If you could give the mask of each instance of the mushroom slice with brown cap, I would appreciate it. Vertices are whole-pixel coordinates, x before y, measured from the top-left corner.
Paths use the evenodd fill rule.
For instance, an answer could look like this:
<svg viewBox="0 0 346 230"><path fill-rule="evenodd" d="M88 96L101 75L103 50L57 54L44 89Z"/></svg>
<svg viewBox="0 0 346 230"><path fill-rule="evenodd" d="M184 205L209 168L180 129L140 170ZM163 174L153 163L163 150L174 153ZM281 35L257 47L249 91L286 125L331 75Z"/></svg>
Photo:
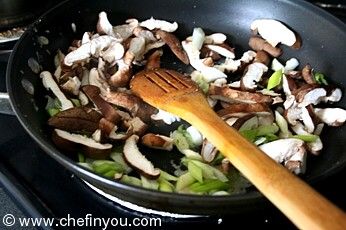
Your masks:
<svg viewBox="0 0 346 230"><path fill-rule="evenodd" d="M112 36L114 36L113 27L109 21L106 13L102 11L102 12L99 13L99 18L97 24L97 31L100 35L105 34Z"/></svg>
<svg viewBox="0 0 346 230"><path fill-rule="evenodd" d="M310 152L315 155L319 155L323 147L323 144L319 136L315 141L307 143L307 147ZM304 125L302 123L298 122L297 123L297 124L293 126L291 126L291 128L296 134L301 135L308 135L311 133L308 133L305 129Z"/></svg>
<svg viewBox="0 0 346 230"><path fill-rule="evenodd" d="M114 87L125 87L128 83L131 77L131 65L126 62L122 59L117 61L118 67L118 68L117 72L113 74L110 78L109 83ZM132 63L133 58L130 59L132 59L131 61Z"/></svg>
<svg viewBox="0 0 346 230"><path fill-rule="evenodd" d="M316 84L316 81L312 73L312 68L310 64L307 64L302 70L302 76L306 83L309 84Z"/></svg>
<svg viewBox="0 0 346 230"><path fill-rule="evenodd" d="M241 88L244 90L254 90L256 87L257 89L257 83L261 80L263 73L267 71L269 69L268 68L265 64L257 62L256 62L247 66L245 73L241 79Z"/></svg>
<svg viewBox="0 0 346 230"><path fill-rule="evenodd" d="M173 34L162 30L158 30L157 32L156 30L156 35L158 36L168 45L171 50L177 57L180 60L185 64L189 64L189 59L181 44L181 43L177 37Z"/></svg>
<svg viewBox="0 0 346 230"><path fill-rule="evenodd" d="M204 139L203 142L201 150L201 154L202 158L204 161L209 163L213 161L215 158L218 152L217 148L211 143L206 139Z"/></svg>
<svg viewBox="0 0 346 230"><path fill-rule="evenodd" d="M180 118L177 116L168 112L159 109L158 112L151 115L151 119L155 121L161 121L168 125L170 125L175 122L178 121L180 121Z"/></svg>
<svg viewBox="0 0 346 230"><path fill-rule="evenodd" d="M148 125L142 121L139 117L135 117L131 119L130 120L124 121L125 127L126 125L128 129L131 128L133 134L135 134L139 136L142 136L144 134L148 127Z"/></svg>
<svg viewBox="0 0 346 230"><path fill-rule="evenodd" d="M339 108L316 108L315 107L314 112L320 120L330 126L341 126L346 120L346 110Z"/></svg>
<svg viewBox="0 0 346 230"><path fill-rule="evenodd" d="M178 26L179 25L175 22L171 23L167 21L163 20L155 19L152 17L151 18L146 20L139 23L139 25L146 28L150 30L159 29L168 32L173 32L177 30Z"/></svg>
<svg viewBox="0 0 346 230"><path fill-rule="evenodd" d="M269 55L266 51L261 50L256 52L256 55L254 59L254 63L261 63L265 65L267 67L269 64L271 60L270 56ZM267 68L263 68L267 70L265 72L269 69Z"/></svg>
<svg viewBox="0 0 346 230"><path fill-rule="evenodd" d="M289 124L290 123L292 125L296 125L297 124L297 120L299 120L303 121L305 128L305 130L309 133L313 133L315 126L312 118L307 108L305 107L299 107L297 103L294 100L293 102L288 109L286 109L284 114Z"/></svg>
<svg viewBox="0 0 346 230"><path fill-rule="evenodd" d="M126 132L117 132L117 127L115 126L113 130L111 132L108 137L113 140L119 141L123 141L128 139L133 133L133 128L131 125Z"/></svg>
<svg viewBox="0 0 346 230"><path fill-rule="evenodd" d="M152 163L140 152L137 146L137 144L139 137L136 135L132 135L126 140L123 151L124 153L124 157L127 163L135 169L142 175L146 177L151 179L155 179L159 177L160 175L160 170L154 167Z"/></svg>
<svg viewBox="0 0 346 230"><path fill-rule="evenodd" d="M221 59L221 57L217 52L213 51L205 46L203 46L200 51L200 57L203 59L207 58L211 58L213 62L214 61L217 61Z"/></svg>
<svg viewBox="0 0 346 230"><path fill-rule="evenodd" d="M305 126L306 131L309 133L313 133L313 132L315 128L315 126L312 118L307 108L306 107L302 107L301 110L300 120L302 120Z"/></svg>
<svg viewBox="0 0 346 230"><path fill-rule="evenodd" d="M321 102L326 95L327 93L325 89L317 85L305 84L293 92L298 103L299 108L300 107L304 107L311 104L315 105Z"/></svg>
<svg viewBox="0 0 346 230"><path fill-rule="evenodd" d="M127 21L126 19L126 24L118 25L113 27L114 36L120 41L126 41L126 39L130 38L133 34L134 29L137 27L138 27L138 23L137 19L128 19Z"/></svg>
<svg viewBox="0 0 346 230"><path fill-rule="evenodd" d="M103 35L101 36L100 36L91 40L90 43L90 51L91 55L96 56L94 57L99 57L102 51L110 46L113 41L117 41L114 37L107 35ZM86 44L88 44L87 42Z"/></svg>
<svg viewBox="0 0 346 230"><path fill-rule="evenodd" d="M82 37L81 42L81 44L84 44L90 42L91 33L89 32L85 32Z"/></svg>
<svg viewBox="0 0 346 230"><path fill-rule="evenodd" d="M267 104L263 103L248 104L244 103L240 103L238 104L230 104L225 108L218 111L216 112L219 116L224 118L229 117L241 117L250 114L252 114L260 116L268 116L272 115L271 111Z"/></svg>
<svg viewBox="0 0 346 230"><path fill-rule="evenodd" d="M97 70L99 69L93 68L92 68L89 73L88 82L89 83L85 85L91 85L95 86L99 88L101 92L106 92L110 88L109 85L106 80L101 77L100 75L100 71Z"/></svg>
<svg viewBox="0 0 346 230"><path fill-rule="evenodd" d="M74 78L69 78L69 80L60 86L66 92L72 95L78 96L77 95L79 94L79 90L81 85L81 83L78 77L76 76L72 77Z"/></svg>
<svg viewBox="0 0 346 230"><path fill-rule="evenodd" d="M275 57L279 57L282 53L282 49L277 47L274 47L263 39L258 37L251 37L249 41L249 45L251 48L252 49L256 51L260 51L262 50L268 53L272 56Z"/></svg>
<svg viewBox="0 0 346 230"><path fill-rule="evenodd" d="M91 85L87 85L82 87L82 90L101 112L105 118L109 121L115 123L113 124L117 124L121 119L120 115L117 112L115 108L114 108L108 103L103 99L101 98L100 93L100 89L96 86Z"/></svg>
<svg viewBox="0 0 346 230"><path fill-rule="evenodd" d="M158 110L143 101L138 97L134 95L124 92L120 92L110 91L103 95L102 94L103 99L108 102L117 106L121 107L130 112L132 116L137 117L138 117L145 122L149 122L151 120L150 116Z"/></svg>
<svg viewBox="0 0 346 230"><path fill-rule="evenodd" d="M58 148L71 152L81 151L89 157L95 159L103 159L107 157L111 151L113 146L107 143L106 144L102 144L95 141L91 138L89 138L83 135L78 134L70 133L66 131L55 129L53 132L52 139Z"/></svg>
<svg viewBox="0 0 346 230"><path fill-rule="evenodd" d="M259 146L259 148L275 161L279 163L281 163L290 159L291 157L299 152L305 153L306 151L304 145L304 141L294 138L289 138L285 139L281 139L270 142Z"/></svg>
<svg viewBox="0 0 346 230"><path fill-rule="evenodd" d="M211 84L209 88L209 94L211 98L216 99L227 102L232 103L268 103L268 104L272 103L272 99L270 96L264 95L260 93L250 92L233 89L227 86L225 86L219 87L212 84Z"/></svg>
<svg viewBox="0 0 346 230"><path fill-rule="evenodd" d="M296 174L304 174L306 170L306 158L307 156L306 151L298 151L288 160L284 162L285 167L290 171Z"/></svg>
<svg viewBox="0 0 346 230"><path fill-rule="evenodd" d="M148 53L149 51L153 49L157 49L165 45L166 43L161 40L157 40L156 42L153 42L146 44L144 54Z"/></svg>
<svg viewBox="0 0 346 230"><path fill-rule="evenodd" d="M146 133L141 139L142 144L148 147L156 149L160 149L170 151L173 149L173 139L169 137L162 135L150 133Z"/></svg>
<svg viewBox="0 0 346 230"><path fill-rule="evenodd" d="M98 123L102 116L101 114L90 108L84 107L74 107L60 112L48 120L48 125L49 125L55 128L73 132L79 131L93 133L98 127Z"/></svg>
<svg viewBox="0 0 346 230"><path fill-rule="evenodd" d="M147 30L142 27L139 26L137 27L133 30L133 34L137 37L143 37L145 39L146 43L155 42L157 41L157 39L151 31Z"/></svg>
<svg viewBox="0 0 346 230"><path fill-rule="evenodd" d="M66 98L66 97L60 89L56 82L54 80L50 72L46 71L44 71L40 73L40 77L44 86L46 89L50 89L56 97L57 97L61 104L61 109L64 110L69 109L74 107L71 101Z"/></svg>
<svg viewBox="0 0 346 230"><path fill-rule="evenodd" d="M182 44L183 47L188 56L191 65L197 70L201 72L207 82L211 82L217 80L215 79L224 78L228 78L226 77L228 76L218 69L213 67L205 66L199 56L200 55L200 51L192 45L192 42L183 41Z"/></svg>
<svg viewBox="0 0 346 230"><path fill-rule="evenodd" d="M81 91L79 91L78 98L79 99L82 106L84 106L88 104L89 102L89 100L87 96Z"/></svg>
<svg viewBox="0 0 346 230"><path fill-rule="evenodd" d="M155 69L160 68L160 60L163 53L163 51L161 50L157 50L153 52L148 58L145 68L147 70L151 70Z"/></svg>
<svg viewBox="0 0 346 230"><path fill-rule="evenodd" d="M270 44L274 47L279 43L281 43L288 46L292 46L296 43L297 39L295 33L289 29L282 23L276 20L270 19L259 19L252 22L250 28L251 26L251 30L255 32L260 34L263 39L264 39Z"/></svg>
<svg viewBox="0 0 346 230"><path fill-rule="evenodd" d="M85 60L91 56L92 55L97 57L100 56L101 51L109 47L112 42L117 40L115 38L107 35L103 35L98 37L91 39L91 41L83 44L78 48L77 49L70 52L65 56L64 60L64 64L68 66L72 66L75 62L80 62Z"/></svg>
<svg viewBox="0 0 346 230"><path fill-rule="evenodd" d="M145 47L146 43L145 38L141 37L135 37L131 39L129 48L127 52L134 56L134 60L138 61L143 59L144 51L145 51ZM126 62L126 64L130 64L132 62Z"/></svg>
<svg viewBox="0 0 346 230"><path fill-rule="evenodd" d="M235 55L233 50L229 50L231 49L229 47L225 47L221 45L213 45L209 44L211 45L206 45L207 48L227 58L231 58L231 59L235 58Z"/></svg>
<svg viewBox="0 0 346 230"><path fill-rule="evenodd" d="M212 33L214 34L207 35L205 36L203 44L222 44L226 41L227 37L225 34L221 33ZM192 36L190 36L186 38L186 42L187 41L191 42L192 40Z"/></svg>
<svg viewBox="0 0 346 230"><path fill-rule="evenodd" d="M72 66L73 64L73 63L85 60L91 56L90 42L82 44L78 49L77 49L68 53L65 57L64 60L64 64L68 66Z"/></svg>
<svg viewBox="0 0 346 230"><path fill-rule="evenodd" d="M336 102L340 101L342 97L342 93L341 89L337 88L332 88L334 89L327 89L327 96L323 98L323 101L328 103L329 102Z"/></svg>
<svg viewBox="0 0 346 230"><path fill-rule="evenodd" d="M104 60L111 64L115 62L117 60L121 59L124 55L125 51L123 46L121 43L114 41L113 41L108 48L108 49L103 52L102 53L101 55Z"/></svg>
<svg viewBox="0 0 346 230"><path fill-rule="evenodd" d="M105 118L101 118L99 121L98 127L101 131L102 135L102 137L109 137L109 136L111 132L115 132L118 128L113 122L109 121Z"/></svg>

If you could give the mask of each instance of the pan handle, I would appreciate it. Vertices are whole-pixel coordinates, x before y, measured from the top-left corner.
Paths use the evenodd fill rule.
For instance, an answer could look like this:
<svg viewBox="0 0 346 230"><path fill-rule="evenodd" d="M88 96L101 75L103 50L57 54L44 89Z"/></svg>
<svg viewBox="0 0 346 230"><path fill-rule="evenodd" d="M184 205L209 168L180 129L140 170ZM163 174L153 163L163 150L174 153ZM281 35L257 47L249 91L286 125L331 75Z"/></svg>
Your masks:
<svg viewBox="0 0 346 230"><path fill-rule="evenodd" d="M0 92L0 114L15 115L14 111L12 109L10 102L8 93L6 93Z"/></svg>

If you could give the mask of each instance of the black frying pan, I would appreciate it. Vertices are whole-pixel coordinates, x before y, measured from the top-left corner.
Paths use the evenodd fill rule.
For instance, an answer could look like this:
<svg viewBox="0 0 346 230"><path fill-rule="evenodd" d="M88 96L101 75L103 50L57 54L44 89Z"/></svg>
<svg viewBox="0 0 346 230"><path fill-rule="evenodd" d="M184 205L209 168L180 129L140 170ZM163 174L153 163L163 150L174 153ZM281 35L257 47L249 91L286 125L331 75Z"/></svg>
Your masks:
<svg viewBox="0 0 346 230"><path fill-rule="evenodd" d="M344 65L346 45L346 28L344 24L323 11L303 1L237 0L229 1L219 0L213 1L185 0L173 1L158 0L150 1L131 0L105 1L68 1L51 10L30 27L17 44L11 56L7 71L7 87L13 109L21 123L26 130L49 155L81 178L117 197L140 205L156 209L181 213L208 214L237 212L252 209L264 201L262 195L255 190L243 195L227 196L198 196L164 193L131 186L106 179L77 166L72 156L65 155L54 146L46 127L47 117L44 107L46 103L44 96L46 92L42 85L38 75L31 72L27 64L28 57L37 57L44 70L54 70L53 58L58 48L65 51L74 38L81 38L83 32L95 30L98 13L103 10L107 12L110 20L114 25L122 23L128 18L135 17L139 19L153 17L179 22L178 36L182 38L191 33L194 26L203 27L208 32L222 32L227 34L230 42L234 44L238 55L248 48L247 43L250 36L250 24L254 19L263 18L274 18L286 23L297 31L303 39L303 47L298 51L284 48L283 60L292 57L298 58L303 66L308 62L318 70L322 71L342 88L346 82L344 75L346 70ZM346 165L346 154L344 140L346 133L346 126L334 129L326 129L322 137L325 147L321 156L308 158L308 169L304 179L310 183L323 179L339 170ZM23 77L32 82L35 88L35 95L31 96L24 90L20 83ZM50 41L48 46L41 48L36 41L37 36L45 35ZM172 65L173 60L170 56L163 60L163 66L176 69L184 66ZM161 155L156 153L153 162L169 162ZM346 108L346 101L344 97L338 106ZM76 34L71 30L71 23L75 23L77 27ZM167 169L163 164L157 166Z"/></svg>

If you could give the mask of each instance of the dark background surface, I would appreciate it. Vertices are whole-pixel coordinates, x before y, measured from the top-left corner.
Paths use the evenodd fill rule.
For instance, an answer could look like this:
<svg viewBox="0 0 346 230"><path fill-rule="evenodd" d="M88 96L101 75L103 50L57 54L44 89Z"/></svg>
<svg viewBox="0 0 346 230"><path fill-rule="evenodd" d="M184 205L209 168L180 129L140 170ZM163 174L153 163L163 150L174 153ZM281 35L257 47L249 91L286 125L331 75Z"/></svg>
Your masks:
<svg viewBox="0 0 346 230"><path fill-rule="evenodd" d="M105 199L93 192L82 182L49 157L34 143L21 126L15 117L0 115L0 126L2 130L0 140L0 229L3 229L2 218L5 214L10 213L17 217L24 216L41 217L66 217L67 213L74 217L84 217L89 213L96 217L142 217L143 214L129 210ZM162 226L168 228L174 228L189 225L196 227L208 225L218 228L247 227L254 226L267 228L295 229L290 222L272 206L269 204L259 211L229 216L217 216L206 218L180 219L164 218ZM313 186L319 191L337 205L346 210L346 201L345 197L346 191L344 184L346 171L343 171ZM0 56L0 91L5 91L5 79L6 57ZM345 20L345 9L329 8L333 14ZM345 2L341 1L328 1L328 4Z"/></svg>

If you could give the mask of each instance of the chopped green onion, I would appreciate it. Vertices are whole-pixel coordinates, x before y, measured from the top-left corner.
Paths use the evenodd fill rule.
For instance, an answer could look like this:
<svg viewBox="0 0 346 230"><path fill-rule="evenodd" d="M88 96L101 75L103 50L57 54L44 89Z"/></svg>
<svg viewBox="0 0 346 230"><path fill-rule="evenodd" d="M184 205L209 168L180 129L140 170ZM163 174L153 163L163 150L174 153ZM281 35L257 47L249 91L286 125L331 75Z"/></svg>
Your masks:
<svg viewBox="0 0 346 230"><path fill-rule="evenodd" d="M54 99L48 96L47 97L47 103L45 107L45 109L51 117L55 115L60 112L61 106L61 105L60 101L56 98Z"/></svg>
<svg viewBox="0 0 346 230"><path fill-rule="evenodd" d="M279 128L275 123L271 125L263 125L258 127L258 128L250 130L246 130L240 131L240 134L250 141L253 142L255 141L257 137L270 135L267 137L273 137L272 134L274 134L278 132L279 130Z"/></svg>
<svg viewBox="0 0 346 230"><path fill-rule="evenodd" d="M194 143L193 142L191 135L187 132L183 125L182 125L180 126L179 126L177 130L176 130L171 134L171 138L173 138L173 141L178 150L182 152L182 150L187 149L193 149L196 147Z"/></svg>
<svg viewBox="0 0 346 230"><path fill-rule="evenodd" d="M314 72L314 77L317 83L323 85L321 84L325 85L328 85L328 83L325 78L325 75L321 73L317 72L315 74Z"/></svg>
<svg viewBox="0 0 346 230"><path fill-rule="evenodd" d="M201 161L203 161L202 156L198 153L192 150L188 149L183 149L181 152L189 159Z"/></svg>
<svg viewBox="0 0 346 230"><path fill-rule="evenodd" d="M219 152L218 152L216 156L212 162L211 161L210 165L216 165L220 164L223 159L225 158L224 155Z"/></svg>
<svg viewBox="0 0 346 230"><path fill-rule="evenodd" d="M198 50L200 50L203 45L205 37L205 34L202 28L194 28L192 36L192 46Z"/></svg>
<svg viewBox="0 0 346 230"><path fill-rule="evenodd" d="M195 164L191 161L189 161L188 164L188 170L191 175L198 181L202 183L203 182L202 169Z"/></svg>
<svg viewBox="0 0 346 230"><path fill-rule="evenodd" d="M96 160L92 162L92 166L93 168L96 173L103 174L107 172L107 171L114 170L118 172L124 172L124 171L123 167L119 164L113 161L103 160Z"/></svg>
<svg viewBox="0 0 346 230"><path fill-rule="evenodd" d="M130 173L132 170L132 168L128 165L124 159L123 154L122 152L117 152L113 151L110 155L110 158L115 162L121 165L124 170L126 173Z"/></svg>
<svg viewBox="0 0 346 230"><path fill-rule="evenodd" d="M71 100L73 104L77 107L80 107L81 105L80 101L77 99L72 98Z"/></svg>
<svg viewBox="0 0 346 230"><path fill-rule="evenodd" d="M199 161L193 160L189 160L192 162L202 169L203 177L203 178L208 179L217 179L223 182L229 181L228 180L228 179L221 171L214 167Z"/></svg>
<svg viewBox="0 0 346 230"><path fill-rule="evenodd" d="M275 120L281 131L284 135L288 135L288 133L289 135L288 124L285 118L277 111L275 111Z"/></svg>
<svg viewBox="0 0 346 230"><path fill-rule="evenodd" d="M162 170L159 171L161 171L160 176L158 180L162 180L163 178L163 180L172 181L177 181L178 179L178 177L176 177Z"/></svg>
<svg viewBox="0 0 346 230"><path fill-rule="evenodd" d="M102 175L105 176L105 177L113 179L115 174L116 173L117 173L115 170L111 170L107 172Z"/></svg>
<svg viewBox="0 0 346 230"><path fill-rule="evenodd" d="M191 191L199 193L206 193L214 190L215 191L227 190L229 188L229 184L226 183L216 179L207 179L209 180L205 180L202 184L201 182L196 182L194 183L190 186L189 187Z"/></svg>
<svg viewBox="0 0 346 230"><path fill-rule="evenodd" d="M82 153L78 153L78 162L82 162L81 163L85 162L85 157Z"/></svg>
<svg viewBox="0 0 346 230"><path fill-rule="evenodd" d="M159 186L159 184L157 180L152 180L145 177L141 175L140 178L141 178L142 186L142 187L155 190L158 190Z"/></svg>
<svg viewBox="0 0 346 230"><path fill-rule="evenodd" d="M173 192L174 190L174 186L169 182L165 180L161 180L159 183L159 190L165 192Z"/></svg>
<svg viewBox="0 0 346 230"><path fill-rule="evenodd" d="M55 108L51 108L47 109L47 111L50 116L51 117L52 117L59 113L61 111L59 109Z"/></svg>
<svg viewBox="0 0 346 230"><path fill-rule="evenodd" d="M174 131L172 135L173 141L175 145L178 149L180 151L184 150L185 149L189 149L189 144L184 135L181 133L177 131Z"/></svg>
<svg viewBox="0 0 346 230"><path fill-rule="evenodd" d="M239 131L247 130L251 130L257 128L258 126L258 118L259 117L256 116L252 117L244 122L242 126L239 129Z"/></svg>
<svg viewBox="0 0 346 230"><path fill-rule="evenodd" d="M300 139L306 142L313 142L317 140L318 138L318 136L316 135L311 134L308 134L304 135L294 135L291 137L295 138Z"/></svg>
<svg viewBox="0 0 346 230"><path fill-rule="evenodd" d="M242 130L244 131L240 131L240 134L244 137L249 141L252 142L256 139L257 135L257 130Z"/></svg>
<svg viewBox="0 0 346 230"><path fill-rule="evenodd" d="M275 71L271 76L268 81L267 89L269 90L277 86L281 83L282 76L283 74L282 69L278 69L280 70Z"/></svg>
<svg viewBox="0 0 346 230"><path fill-rule="evenodd" d="M135 177L130 176L126 175L123 175L120 180L121 182L132 185L138 186L142 186L142 184L141 180Z"/></svg>
<svg viewBox="0 0 346 230"><path fill-rule="evenodd" d="M188 172L184 174L179 177L178 178L177 182L176 183L176 191L181 191L185 188L189 186L195 182L197 180Z"/></svg>
<svg viewBox="0 0 346 230"><path fill-rule="evenodd" d="M92 171L93 171L93 170L92 166L88 163L82 162L78 162L79 165L83 167Z"/></svg>
<svg viewBox="0 0 346 230"><path fill-rule="evenodd" d="M266 142L269 142L274 141L279 139L279 137L277 135L270 133L266 134L264 137L266 138Z"/></svg>
<svg viewBox="0 0 346 230"><path fill-rule="evenodd" d="M201 90L205 93L207 93L209 89L209 83L204 79L203 74L202 76L201 74L197 76L193 79L197 84Z"/></svg>
<svg viewBox="0 0 346 230"><path fill-rule="evenodd" d="M54 107L58 109L61 109L62 107L60 100L57 98L55 98L54 101Z"/></svg>
<svg viewBox="0 0 346 230"><path fill-rule="evenodd" d="M263 125L258 127L257 130L257 136L264 136L270 134L274 134L278 132L279 131L279 127L274 123L271 125Z"/></svg>

